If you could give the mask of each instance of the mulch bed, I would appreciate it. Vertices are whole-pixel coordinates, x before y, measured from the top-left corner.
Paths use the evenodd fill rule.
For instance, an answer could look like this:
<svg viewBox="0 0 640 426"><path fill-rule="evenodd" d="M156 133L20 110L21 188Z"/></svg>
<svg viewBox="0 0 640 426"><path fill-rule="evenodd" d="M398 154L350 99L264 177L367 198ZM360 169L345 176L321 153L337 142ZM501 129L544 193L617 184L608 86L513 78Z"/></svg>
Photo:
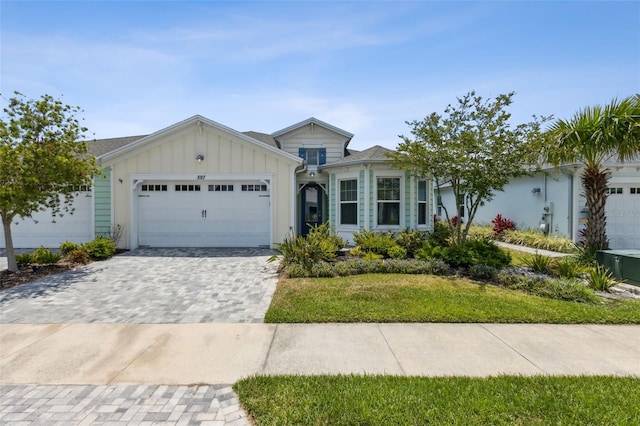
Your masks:
<svg viewBox="0 0 640 426"><path fill-rule="evenodd" d="M49 265L37 265L22 267L16 272L10 272L7 270L0 271L0 291L33 281L40 279L47 276L57 274L73 269L79 265L64 263L59 264Z"/></svg>

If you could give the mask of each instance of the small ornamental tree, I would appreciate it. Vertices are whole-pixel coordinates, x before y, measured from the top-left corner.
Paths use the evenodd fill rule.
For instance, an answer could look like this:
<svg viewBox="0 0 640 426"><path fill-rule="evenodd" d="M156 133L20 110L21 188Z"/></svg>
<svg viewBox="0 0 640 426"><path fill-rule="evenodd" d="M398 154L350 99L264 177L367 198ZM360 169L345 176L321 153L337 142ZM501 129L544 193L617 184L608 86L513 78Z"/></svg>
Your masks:
<svg viewBox="0 0 640 426"><path fill-rule="evenodd" d="M493 198L495 191L501 191L511 179L528 174L536 170L545 136L540 126L551 117L533 117L531 122L513 126L510 122L510 114L505 110L512 102L513 93L499 95L494 100L484 100L473 91L458 99L457 105L448 105L443 116L435 112L420 121L406 122L411 128L412 138L401 136L402 140L395 152L390 154L396 167L412 170L416 175L433 178L438 196L443 185L451 188L455 202L455 212L449 212L445 205L442 206L450 229L452 244L464 244L478 207ZM465 219L453 221L451 216Z"/></svg>
<svg viewBox="0 0 640 426"><path fill-rule="evenodd" d="M94 157L88 155L88 145L80 140L87 129L81 126L77 114L81 112L80 108L66 105L48 95L43 95L39 100L25 99L24 95L15 91L15 96L9 99L4 107L0 127L0 214L3 226L9 271L18 271L11 231L11 224L17 217L28 218L37 212L50 209L53 217L61 215L66 212L72 213L71 204L78 185L91 185L93 177L99 174L100 170L96 165Z"/></svg>

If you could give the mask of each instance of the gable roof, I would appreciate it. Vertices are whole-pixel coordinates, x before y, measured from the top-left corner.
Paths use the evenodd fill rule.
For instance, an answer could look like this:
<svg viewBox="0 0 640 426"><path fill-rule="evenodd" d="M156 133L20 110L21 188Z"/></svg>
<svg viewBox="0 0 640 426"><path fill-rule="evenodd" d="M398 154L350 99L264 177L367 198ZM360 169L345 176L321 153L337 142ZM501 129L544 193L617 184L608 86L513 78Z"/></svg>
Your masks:
<svg viewBox="0 0 640 426"><path fill-rule="evenodd" d="M281 150L277 147L223 125L200 115L195 115L189 118L153 133L130 142L103 154L97 157L101 161L108 161L132 151L137 148L167 133L181 130L191 125L198 124L205 124L217 129L228 133L238 138L257 145L277 155L294 161L297 163L302 163L302 159L298 157Z"/></svg>
<svg viewBox="0 0 640 426"><path fill-rule="evenodd" d="M252 138L260 141L268 145L275 147L279 149L282 147L280 145L271 135L259 132L251 131L242 132L242 133Z"/></svg>
<svg viewBox="0 0 640 426"><path fill-rule="evenodd" d="M390 161L390 158L386 155L394 151L378 145L376 145L360 152L352 152L350 155L338 160L326 164L321 167L323 169L343 166L355 164L360 164L382 162Z"/></svg>
<svg viewBox="0 0 640 426"><path fill-rule="evenodd" d="M351 133L339 128L322 121L314 117L312 117L305 120L275 132L270 135L274 138L278 138L277 137L312 123L318 125L341 135L348 138L347 144L354 135Z"/></svg>
<svg viewBox="0 0 640 426"><path fill-rule="evenodd" d="M99 157L110 152L129 144L135 141L143 138L148 135L140 135L138 136L133 136L114 138L98 139L87 141L87 144L89 148L88 152L95 157Z"/></svg>

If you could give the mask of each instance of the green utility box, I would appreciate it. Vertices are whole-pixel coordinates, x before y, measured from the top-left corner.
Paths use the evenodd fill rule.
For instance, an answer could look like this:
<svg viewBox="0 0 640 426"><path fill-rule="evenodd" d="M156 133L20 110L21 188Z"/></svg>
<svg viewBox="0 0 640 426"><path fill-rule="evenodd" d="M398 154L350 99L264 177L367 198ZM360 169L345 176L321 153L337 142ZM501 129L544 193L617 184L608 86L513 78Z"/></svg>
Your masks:
<svg viewBox="0 0 640 426"><path fill-rule="evenodd" d="M632 285L640 286L640 249L627 249L625 250L612 250L598 251L596 256L597 262L608 268L617 279L623 280Z"/></svg>

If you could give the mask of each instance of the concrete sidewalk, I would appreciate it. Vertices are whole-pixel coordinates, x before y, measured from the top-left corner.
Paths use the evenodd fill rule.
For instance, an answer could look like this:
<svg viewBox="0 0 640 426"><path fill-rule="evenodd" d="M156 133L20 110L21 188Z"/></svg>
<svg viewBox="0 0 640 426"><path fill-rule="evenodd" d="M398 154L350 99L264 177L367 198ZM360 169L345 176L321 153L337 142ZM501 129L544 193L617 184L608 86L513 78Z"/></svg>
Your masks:
<svg viewBox="0 0 640 426"><path fill-rule="evenodd" d="M506 374L535 375L627 375L640 377L640 326L503 324L176 324L1 324L0 329L0 384L148 384L185 385L197 383L231 383L252 374L377 374L443 376L455 375L482 376Z"/></svg>

